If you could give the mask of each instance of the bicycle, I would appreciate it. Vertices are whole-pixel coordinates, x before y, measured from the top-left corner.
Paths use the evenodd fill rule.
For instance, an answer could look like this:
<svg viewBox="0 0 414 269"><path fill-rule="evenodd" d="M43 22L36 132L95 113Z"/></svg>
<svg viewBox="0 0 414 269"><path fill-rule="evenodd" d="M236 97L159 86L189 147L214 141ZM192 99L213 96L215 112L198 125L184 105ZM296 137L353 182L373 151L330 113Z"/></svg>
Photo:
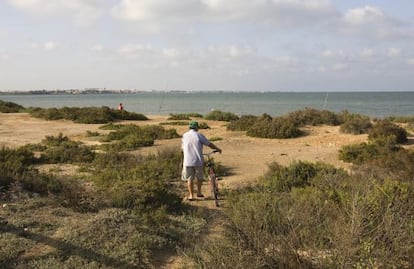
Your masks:
<svg viewBox="0 0 414 269"><path fill-rule="evenodd" d="M213 198L215 202L216 207L219 207L219 197L218 178L215 171L214 162L210 157L210 156L218 151L215 150L211 152L203 155L207 157L206 165L208 169L207 173L209 178L210 186Z"/></svg>

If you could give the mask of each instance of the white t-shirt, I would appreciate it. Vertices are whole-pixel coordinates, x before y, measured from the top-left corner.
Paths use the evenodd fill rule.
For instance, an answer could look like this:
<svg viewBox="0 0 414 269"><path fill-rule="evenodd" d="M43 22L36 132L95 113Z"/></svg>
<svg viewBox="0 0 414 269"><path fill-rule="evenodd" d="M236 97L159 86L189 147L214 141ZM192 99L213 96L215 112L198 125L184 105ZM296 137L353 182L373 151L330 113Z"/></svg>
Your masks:
<svg viewBox="0 0 414 269"><path fill-rule="evenodd" d="M184 158L183 165L184 167L195 166L203 166L203 145L209 146L210 142L204 135L192 129L189 130L189 131L183 134L182 141L182 149L184 153Z"/></svg>

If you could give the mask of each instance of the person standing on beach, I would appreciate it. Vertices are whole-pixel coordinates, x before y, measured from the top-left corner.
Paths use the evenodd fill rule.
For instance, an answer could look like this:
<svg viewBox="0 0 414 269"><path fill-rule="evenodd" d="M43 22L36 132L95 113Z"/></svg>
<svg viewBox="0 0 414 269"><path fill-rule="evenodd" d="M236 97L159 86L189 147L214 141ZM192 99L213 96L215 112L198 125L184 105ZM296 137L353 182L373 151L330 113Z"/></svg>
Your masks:
<svg viewBox="0 0 414 269"><path fill-rule="evenodd" d="M121 113L123 110L123 105L121 102L118 106L118 109Z"/></svg>
<svg viewBox="0 0 414 269"><path fill-rule="evenodd" d="M212 143L202 134L198 132L199 126L198 122L194 121L189 124L190 130L183 134L182 141L182 148L184 156L183 165L182 176L182 180L187 181L187 185L189 193L188 200L194 200L194 181L197 180L197 197L204 197L201 191L202 183L204 176L204 170L203 145L207 146L221 153L222 151L221 149Z"/></svg>

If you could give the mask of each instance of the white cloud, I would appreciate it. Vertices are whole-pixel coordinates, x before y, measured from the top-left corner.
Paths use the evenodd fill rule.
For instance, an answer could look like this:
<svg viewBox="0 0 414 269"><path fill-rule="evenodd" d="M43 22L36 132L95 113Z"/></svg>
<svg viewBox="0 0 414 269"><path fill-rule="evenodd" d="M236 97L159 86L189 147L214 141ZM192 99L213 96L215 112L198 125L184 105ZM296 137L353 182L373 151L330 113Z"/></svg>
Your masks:
<svg viewBox="0 0 414 269"><path fill-rule="evenodd" d="M48 42L41 43L33 42L31 45L32 48L35 49L54 50L57 46L57 43L53 41L46 41Z"/></svg>
<svg viewBox="0 0 414 269"><path fill-rule="evenodd" d="M341 63L333 65L332 70L335 71L342 71L347 69L348 67L348 65L343 63L342 64Z"/></svg>
<svg viewBox="0 0 414 269"><path fill-rule="evenodd" d="M105 50L103 49L105 49L103 45L99 44L97 44L95 45L89 49L96 52L101 52Z"/></svg>
<svg viewBox="0 0 414 269"><path fill-rule="evenodd" d="M389 48L388 51L387 55L389 56L387 57L394 58L399 57L401 54L401 49L399 48Z"/></svg>
<svg viewBox="0 0 414 269"><path fill-rule="evenodd" d="M148 61L148 63L151 62L151 65L157 63L153 60L149 60L152 58L156 56L157 56L157 50L151 45L145 44L147 45L141 44L130 44L123 46L117 50L118 54L127 59L135 59L139 58L140 59L140 63L144 64L144 61Z"/></svg>
<svg viewBox="0 0 414 269"><path fill-rule="evenodd" d="M345 53L341 50L334 50L326 49L328 50L324 50L321 54L323 58L328 59L344 59L346 57Z"/></svg>
<svg viewBox="0 0 414 269"><path fill-rule="evenodd" d="M58 16L62 14L72 17L74 21L78 24L83 25L89 24L97 20L101 16L102 12L102 7L106 1L104 0L7 0L11 5L19 9L25 10L32 13L42 15Z"/></svg>
<svg viewBox="0 0 414 269"><path fill-rule="evenodd" d="M370 58L374 56L374 51L371 49L365 48L367 49L362 49L364 50L360 51L359 56L363 58Z"/></svg>
<svg viewBox="0 0 414 269"><path fill-rule="evenodd" d="M389 20L382 10L378 8L370 6L364 6L366 7L352 9L347 11L344 15L344 21L349 24L352 25L363 25L372 24L383 23L389 21Z"/></svg>
<svg viewBox="0 0 414 269"><path fill-rule="evenodd" d="M199 16L203 12L205 7L203 5L199 0L172 0L168 1L158 0L122 0L119 4L115 5L112 10L112 14L116 17L123 20L132 21L159 20L182 20L191 17Z"/></svg>
<svg viewBox="0 0 414 269"><path fill-rule="evenodd" d="M414 67L414 58L411 58L407 60L407 62L409 65L413 65Z"/></svg>
<svg viewBox="0 0 414 269"><path fill-rule="evenodd" d="M5 61L9 59L9 55L8 54L4 52L0 52L0 59L1 63L3 61Z"/></svg>
<svg viewBox="0 0 414 269"><path fill-rule="evenodd" d="M45 50L52 50L56 48L57 44L53 41L49 41L45 43L44 44L43 46Z"/></svg>
<svg viewBox="0 0 414 269"><path fill-rule="evenodd" d="M325 16L330 16L334 13L334 9L330 1L326 0L257 0L253 1L249 0L172 0L168 1L158 0L123 0L112 8L112 15L120 20L159 23L157 24L166 23L171 21L180 22L204 22L233 21L240 22L253 21L261 23L270 23L284 25L305 25L310 22L323 20Z"/></svg>
<svg viewBox="0 0 414 269"><path fill-rule="evenodd" d="M219 58L228 59L245 58L255 54L255 49L249 46L227 45L225 46L211 46L207 47L205 51L208 55Z"/></svg>
<svg viewBox="0 0 414 269"><path fill-rule="evenodd" d="M366 38L382 38L380 39L389 38L406 38L412 36L409 31L407 32L405 28L407 25L395 18L387 14L381 9L377 7L369 6L363 6L365 7L356 8L348 10L343 16L342 20L343 24L343 29L347 32L360 35Z"/></svg>

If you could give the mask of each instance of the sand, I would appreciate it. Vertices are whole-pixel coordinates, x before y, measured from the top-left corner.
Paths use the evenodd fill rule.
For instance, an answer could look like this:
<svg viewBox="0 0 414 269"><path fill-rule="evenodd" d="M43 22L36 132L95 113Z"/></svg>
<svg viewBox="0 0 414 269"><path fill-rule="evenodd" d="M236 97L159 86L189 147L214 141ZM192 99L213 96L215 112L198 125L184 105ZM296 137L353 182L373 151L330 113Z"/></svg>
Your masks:
<svg viewBox="0 0 414 269"><path fill-rule="evenodd" d="M268 139L247 137L244 132L234 132L226 130L226 122L199 120L208 124L211 129L199 130L209 138L220 138L213 142L222 149L224 153L215 155L215 159L231 170L231 174L224 176L221 184L226 187L233 188L243 185L253 183L266 172L268 163L275 162L286 165L295 160L322 161L343 168L348 169L351 165L338 160L338 151L344 145L363 142L367 140L367 135L353 135L339 133L339 126L315 126L304 128L308 135L293 139ZM55 136L61 133L74 140L80 141L90 145L99 144L99 142L86 136L87 131L106 133L98 128L102 124L79 124L64 120L54 121L47 121L32 117L25 113L0 113L0 146L17 147L30 143L39 143L47 136ZM180 147L181 139L158 140L153 147L143 148L136 152L143 154L155 153L161 149L169 147ZM151 124L158 124L167 120L167 116L149 116L149 121L134 121L124 122L142 125ZM165 128L175 128L180 135L187 131L187 126L172 126L164 125Z"/></svg>

